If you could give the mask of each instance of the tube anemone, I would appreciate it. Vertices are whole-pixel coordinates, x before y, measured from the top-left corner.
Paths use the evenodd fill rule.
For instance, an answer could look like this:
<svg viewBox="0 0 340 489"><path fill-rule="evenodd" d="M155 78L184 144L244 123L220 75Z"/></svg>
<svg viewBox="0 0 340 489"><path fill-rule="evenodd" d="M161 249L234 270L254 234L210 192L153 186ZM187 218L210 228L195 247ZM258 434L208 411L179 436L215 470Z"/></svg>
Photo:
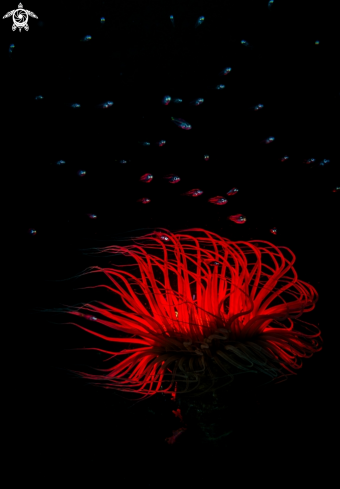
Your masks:
<svg viewBox="0 0 340 489"><path fill-rule="evenodd" d="M295 256L288 248L275 246L267 241L234 242L202 229L190 229L174 234L164 229L133 240L128 246L111 246L100 250L108 253L124 255L131 263L113 268L94 267L85 273L104 273L109 280L109 285L99 285L119 297L122 304L121 309L100 301L83 304L80 308L70 308L68 312L98 325L97 329L76 325L114 347L106 348L90 348L108 354L111 365L105 369L98 369L96 374L77 372L85 378L121 391L137 393L145 397L161 392L172 394L188 393L199 394L230 383L240 374L253 373L264 374L271 379L282 379L296 372L302 365L302 360L321 350L322 341L318 327L300 320L302 314L314 309L318 296L314 287L298 279L294 266Z"/></svg>

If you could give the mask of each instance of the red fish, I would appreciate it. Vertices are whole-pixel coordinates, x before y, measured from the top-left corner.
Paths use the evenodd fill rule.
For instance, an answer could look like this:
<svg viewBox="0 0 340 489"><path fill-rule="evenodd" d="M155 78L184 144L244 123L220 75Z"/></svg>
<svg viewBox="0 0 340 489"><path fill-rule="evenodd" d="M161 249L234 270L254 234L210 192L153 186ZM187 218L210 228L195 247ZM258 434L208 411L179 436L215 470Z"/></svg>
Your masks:
<svg viewBox="0 0 340 489"><path fill-rule="evenodd" d="M145 174L140 177L140 181L142 181L148 183L152 181L153 179L153 175L149 173L147 173Z"/></svg>
<svg viewBox="0 0 340 489"><path fill-rule="evenodd" d="M203 194L203 191L199 189L193 189L189 191L181 195L196 197L199 196Z"/></svg>
<svg viewBox="0 0 340 489"><path fill-rule="evenodd" d="M238 193L238 189L236 188L232 188L228 193L227 191L227 195L230 196L234 195Z"/></svg>
<svg viewBox="0 0 340 489"><path fill-rule="evenodd" d="M175 184L173 183L178 183L180 181L180 177L176 175L171 174L164 177L164 178L168 180L169 182L170 183Z"/></svg>
<svg viewBox="0 0 340 489"><path fill-rule="evenodd" d="M236 214L228 217L229 219L236 223L241 223L239 224L246 222L246 217L240 214Z"/></svg>
<svg viewBox="0 0 340 489"><path fill-rule="evenodd" d="M227 203L227 199L226 199L222 196L218 196L208 199L208 201L214 204L219 205L225 205Z"/></svg>

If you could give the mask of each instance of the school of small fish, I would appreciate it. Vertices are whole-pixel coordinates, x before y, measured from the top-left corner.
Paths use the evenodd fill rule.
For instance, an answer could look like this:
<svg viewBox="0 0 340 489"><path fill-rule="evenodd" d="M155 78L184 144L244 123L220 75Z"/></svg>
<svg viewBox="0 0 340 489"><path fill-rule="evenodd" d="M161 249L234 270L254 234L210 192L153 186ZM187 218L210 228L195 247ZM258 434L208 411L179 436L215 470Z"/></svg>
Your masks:
<svg viewBox="0 0 340 489"><path fill-rule="evenodd" d="M186 104L192 107L200 107L204 102L204 98L200 97L184 102L183 98L175 97L166 93L160 101L163 106L168 107L169 113L169 120L179 128L184 131L188 131L195 130L195 126L192 126L191 122L180 117L179 103L183 107ZM234 196L239 193L239 188L233 187L223 195L207 196L206 201L217 206L223 206L229 203L226 197ZM330 164L330 159L324 158L318 160L313 157L307 157L301 162L310 168L323 167ZM160 181L161 175L154 175L150 173L145 173L138 179L143 183L148 183L155 182L151 185L156 185ZM167 180L171 184L189 185L189 182L183 181L179 175L174 174L162 175L162 178ZM204 191L204 185L202 189L196 188L182 192L181 195L188 197L199 197L203 195ZM111 100L104 100L93 107L100 110L107 109L114 110L114 102ZM226 215L226 218L237 224L243 224L247 221L246 217L241 214ZM166 143L165 138L158 141L137 141L143 147L148 147L155 145L162 148ZM228 76L227 80L232 78L233 69L232 66L227 66L217 74L224 77ZM205 21L205 16L199 16L194 26L195 29L204 29ZM152 201L147 195L137 197L135 202L144 204L148 204ZM275 136L269 135L259 143L267 145L271 144L275 142ZM266 110L261 102L248 108L256 112ZM42 93L35 96L35 100L41 104L49 102ZM76 101L68 105L72 109L83 111L84 107ZM89 43L92 39L92 35L88 34L79 39L80 42ZM253 49L252 45L245 39L240 39L240 44L246 48ZM211 87L216 90L224 90L227 85L219 83ZM85 169L77 170L78 177L84 177L88 174ZM114 161L124 165L128 163L132 160L122 159L114 159ZM66 164L66 160L60 159L54 163L60 167ZM285 155L280 157L281 164L289 161L289 156ZM175 28L176 22L174 15L170 15L170 22ZM16 45L12 43L9 47L9 54L12 55ZM91 219L97 219L97 214L89 213L86 215ZM277 227L273 227L269 230L273 235L277 235ZM268 1L268 9L272 9L275 0ZM207 154L202 155L204 161L208 162L211 157ZM29 234L34 235L38 232L30 227ZM105 24L106 18L100 16L100 23ZM339 187L334 187L332 191L334 193L339 192ZM319 45L319 40L315 40L315 45Z"/></svg>

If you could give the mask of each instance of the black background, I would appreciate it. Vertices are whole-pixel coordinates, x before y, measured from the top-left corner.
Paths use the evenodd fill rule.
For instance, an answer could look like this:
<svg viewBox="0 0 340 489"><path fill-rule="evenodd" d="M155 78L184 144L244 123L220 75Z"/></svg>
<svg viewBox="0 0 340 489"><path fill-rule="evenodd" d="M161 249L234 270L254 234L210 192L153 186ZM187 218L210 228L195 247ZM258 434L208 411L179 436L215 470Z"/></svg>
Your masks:
<svg viewBox="0 0 340 489"><path fill-rule="evenodd" d="M10 389L6 397L13 434L8 443L10 459L24 463L28 479L84 480L91 474L110 476L113 483L154 487L217 480L262 483L269 479L273 484L285 477L295 482L330 478L334 468L338 433L338 332L339 260L337 230L339 218L339 193L331 192L339 183L339 43L335 20L335 2L293 2L276 0L270 10L266 1L124 1L42 2L25 0L24 6L40 18L29 18L29 32L11 32L12 18L1 20L1 42L4 120L3 145L3 177L4 215L10 213L12 226L4 229L4 246L17 251L11 264L11 319L6 322L5 377ZM69 370L82 364L78 353L67 349L89 345L90 339L55 315L38 312L85 300L72 280L62 281L97 263L97 258L83 253L82 249L110 244L127 231L160 227L174 231L190 227L206 228L233 240L263 239L291 248L297 257L296 268L301 279L314 285L321 297L314 312L304 319L319 325L324 341L323 350L307 361L296 377L253 396L240 397L225 423L234 430L219 443L201 443L192 418L186 419L188 429L173 446L164 443L174 427L170 403L161 396L137 404L110 390L96 388L71 376ZM234 186L240 190L225 206L210 205L208 198L228 192ZM192 124L192 131L182 131L170 119L177 116ZM200 187L205 193L196 199L180 196L185 191ZM241 226L226 219L237 212L247 216L247 222ZM182 104L161 105L163 95L183 98ZM170 185L163 177L171 173L181 176L180 184ZM15 1L2 1L2 15L16 7ZM139 182L140 175L150 172L155 176L151 184ZM95 106L110 99L115 104L107 110ZM189 102L203 96L203 105L192 107ZM146 205L135 202L146 195L152 201ZM229 65L233 71L225 77L218 74ZM260 142L273 135L275 141L268 146ZM194 28L199 15L206 16L202 25ZM316 158L315 166L302 163L307 158ZM250 108L260 103L265 107L258 112ZM163 138L167 142L162 148L154 144ZM325 157L331 161L327 166L318 165ZM78 177L77 170L86 170L86 176ZM279 230L276 237L269 230L275 226ZM87 42L79 41L88 34L93 38ZM220 83L226 84L224 90L214 89ZM89 212L97 215L97 219L88 219ZM82 105L76 110L69 106L74 103ZM66 165L55 165L62 158Z"/></svg>

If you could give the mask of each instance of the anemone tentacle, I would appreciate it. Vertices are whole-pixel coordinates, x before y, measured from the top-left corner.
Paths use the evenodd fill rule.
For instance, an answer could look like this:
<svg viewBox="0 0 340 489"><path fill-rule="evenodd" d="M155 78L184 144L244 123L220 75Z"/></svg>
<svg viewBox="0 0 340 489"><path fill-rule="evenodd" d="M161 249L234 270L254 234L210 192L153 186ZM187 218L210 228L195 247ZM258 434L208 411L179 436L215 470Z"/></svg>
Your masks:
<svg viewBox="0 0 340 489"><path fill-rule="evenodd" d="M112 345L125 343L129 348L117 351L99 348L91 348L106 353L113 364L107 369L98 369L96 374L78 372L85 378L108 387L128 392L135 392L146 397L158 392L173 393L199 392L232 382L237 375L252 372L264 374L273 379L293 374L302 366L302 360L321 350L321 334L318 327L300 320L301 315L314 309L318 296L314 287L298 279L294 266L295 256L288 248L275 246L267 241L231 241L206 230L195 228L174 234L164 229L135 239L128 246L109 246L98 251L122 255L132 260L130 264L113 268L93 267L83 274L104 274L110 282L96 287L103 287L120 298L122 309L103 302L88 303L76 308L67 308L68 313L108 328L105 335L90 327L72 323ZM124 355L124 360L116 360Z"/></svg>

